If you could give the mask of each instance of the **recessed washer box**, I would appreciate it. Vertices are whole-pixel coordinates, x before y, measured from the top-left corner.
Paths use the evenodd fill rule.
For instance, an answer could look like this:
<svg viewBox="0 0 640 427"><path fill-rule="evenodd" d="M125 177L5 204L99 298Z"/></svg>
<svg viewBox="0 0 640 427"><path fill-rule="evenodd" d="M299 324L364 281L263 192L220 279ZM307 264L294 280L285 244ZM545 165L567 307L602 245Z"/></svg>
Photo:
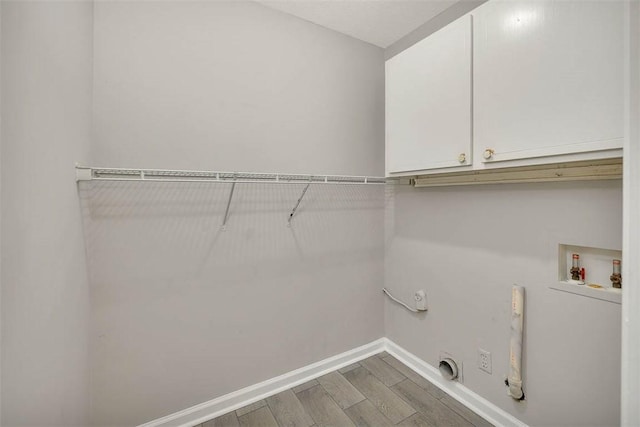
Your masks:
<svg viewBox="0 0 640 427"><path fill-rule="evenodd" d="M621 289L613 288L610 279L612 272L612 263L614 259L622 260L622 250L600 248L566 244L559 244L558 249L558 282L550 286L551 289L562 291L620 304L621 302ZM572 254L580 254L580 268L585 268L586 273L585 284L578 284L570 282L571 276L569 271L572 264ZM602 288L589 287L590 283L602 286ZM623 276L622 281L622 286L625 287L625 279Z"/></svg>

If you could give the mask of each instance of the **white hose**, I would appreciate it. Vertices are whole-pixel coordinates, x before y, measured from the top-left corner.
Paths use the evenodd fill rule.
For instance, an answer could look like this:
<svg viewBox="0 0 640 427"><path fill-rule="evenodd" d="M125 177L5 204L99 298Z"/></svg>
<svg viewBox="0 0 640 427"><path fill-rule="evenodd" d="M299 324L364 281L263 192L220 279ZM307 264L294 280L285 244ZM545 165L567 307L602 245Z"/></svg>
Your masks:
<svg viewBox="0 0 640 427"><path fill-rule="evenodd" d="M397 303L403 306L408 310L415 313L419 313L420 311L412 308L405 303L397 299L393 296L390 293L386 288L383 288L383 292L391 299Z"/></svg>
<svg viewBox="0 0 640 427"><path fill-rule="evenodd" d="M508 378L508 394L513 398L517 400L524 400L524 393L522 387L522 372L521 368L522 364L523 323L524 305L524 287L520 286L514 285L512 289L512 304L511 327L510 352L510 366Z"/></svg>

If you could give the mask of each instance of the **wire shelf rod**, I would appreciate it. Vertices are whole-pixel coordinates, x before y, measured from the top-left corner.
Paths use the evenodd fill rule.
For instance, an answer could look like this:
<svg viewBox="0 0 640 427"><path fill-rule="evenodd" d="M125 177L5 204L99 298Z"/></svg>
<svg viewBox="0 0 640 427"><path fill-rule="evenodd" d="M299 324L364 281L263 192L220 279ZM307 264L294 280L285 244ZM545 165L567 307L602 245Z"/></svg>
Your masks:
<svg viewBox="0 0 640 427"><path fill-rule="evenodd" d="M76 166L77 181L110 181L147 182L206 182L229 183L267 183L290 184L334 184L357 185L379 185L393 182L383 177L359 176L325 175L291 174L287 173L252 173L228 172L149 169L87 167Z"/></svg>

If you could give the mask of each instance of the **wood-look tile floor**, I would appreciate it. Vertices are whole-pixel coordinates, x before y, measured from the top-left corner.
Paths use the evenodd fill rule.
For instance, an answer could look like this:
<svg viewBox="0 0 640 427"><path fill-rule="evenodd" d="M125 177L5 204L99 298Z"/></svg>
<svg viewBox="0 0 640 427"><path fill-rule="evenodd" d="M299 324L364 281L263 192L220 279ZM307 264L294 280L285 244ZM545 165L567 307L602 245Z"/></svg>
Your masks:
<svg viewBox="0 0 640 427"><path fill-rule="evenodd" d="M376 355L260 401L201 424L196 427L298 427L325 426L342 427L365 426L437 427L444 426L484 427L492 425L464 406L386 352Z"/></svg>

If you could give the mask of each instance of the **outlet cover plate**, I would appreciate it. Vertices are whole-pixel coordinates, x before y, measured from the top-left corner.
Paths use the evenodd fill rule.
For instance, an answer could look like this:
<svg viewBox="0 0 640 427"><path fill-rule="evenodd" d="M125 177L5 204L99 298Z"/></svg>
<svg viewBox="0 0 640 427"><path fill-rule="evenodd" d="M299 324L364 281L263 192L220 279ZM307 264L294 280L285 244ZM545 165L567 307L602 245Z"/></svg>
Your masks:
<svg viewBox="0 0 640 427"><path fill-rule="evenodd" d="M492 368L491 353L487 351L480 348L478 348L478 368L481 370L486 372L490 374L492 373Z"/></svg>

